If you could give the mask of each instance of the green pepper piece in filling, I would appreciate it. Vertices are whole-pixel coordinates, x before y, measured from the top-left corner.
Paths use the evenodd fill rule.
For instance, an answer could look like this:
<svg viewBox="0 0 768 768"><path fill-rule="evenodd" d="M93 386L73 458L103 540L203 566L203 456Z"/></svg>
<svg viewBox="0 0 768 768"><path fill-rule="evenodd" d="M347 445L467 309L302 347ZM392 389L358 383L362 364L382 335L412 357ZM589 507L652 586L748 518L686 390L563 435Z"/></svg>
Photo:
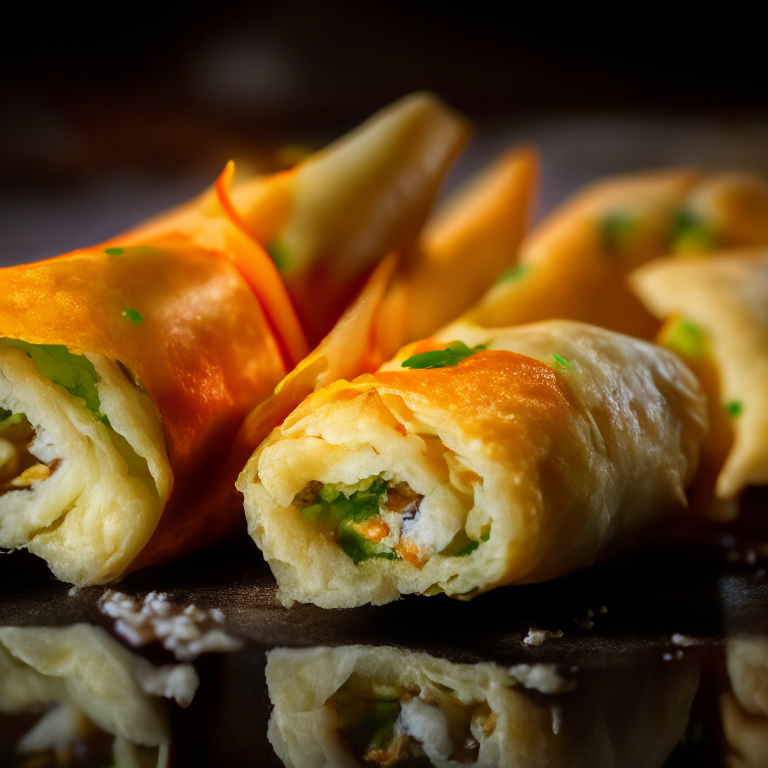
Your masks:
<svg viewBox="0 0 768 768"><path fill-rule="evenodd" d="M311 521L317 521L324 517L330 520L338 530L339 544L343 550L356 564L374 557L389 559L397 559L395 553L379 544L367 540L351 527L355 523L361 523L371 519L379 514L379 507L387 490L387 482L379 478L372 476L354 486L329 483L322 486L308 505L301 510L302 514ZM353 488L358 488L348 496L343 490L348 492Z"/></svg>
<svg viewBox="0 0 768 768"><path fill-rule="evenodd" d="M480 544L488 541L490 536L490 531L488 531L482 535L479 540L471 540L469 544L454 555L456 557L466 557L476 550L480 545Z"/></svg>
<svg viewBox="0 0 768 768"><path fill-rule="evenodd" d="M0 433L1 433L13 426L22 422L26 419L25 414L18 413L14 413L8 409L0 408Z"/></svg>
<svg viewBox="0 0 768 768"><path fill-rule="evenodd" d="M73 395L83 398L87 406L98 420L108 424L107 417L100 412L100 400L96 384L101 380L93 364L86 356L72 353L63 345L43 345L33 344L17 339L4 338L0 340L3 345L21 350L29 356L42 376L63 387Z"/></svg>

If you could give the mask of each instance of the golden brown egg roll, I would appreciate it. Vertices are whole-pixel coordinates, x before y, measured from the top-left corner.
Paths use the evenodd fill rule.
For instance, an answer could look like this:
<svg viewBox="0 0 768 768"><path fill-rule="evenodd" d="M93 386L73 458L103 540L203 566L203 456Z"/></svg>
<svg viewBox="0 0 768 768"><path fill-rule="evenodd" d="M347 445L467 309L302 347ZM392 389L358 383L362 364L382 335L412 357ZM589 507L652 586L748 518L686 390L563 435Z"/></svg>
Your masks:
<svg viewBox="0 0 768 768"><path fill-rule="evenodd" d="M673 170L608 179L579 192L536 227L521 244L519 266L506 274L465 317L484 326L506 326L553 318L569 318L652 340L660 324L625 286L626 275L647 261L672 254L713 253L736 247L768 245L768 182L748 173L721 173L701 180L697 171Z"/></svg>
<svg viewBox="0 0 768 768"><path fill-rule="evenodd" d="M165 236L144 245L85 249L43 262L0 270L0 286L5 297L0 313L0 547L26 548L45 559L58 578L82 585L111 581L142 565L161 562L215 542L241 529L241 504L224 469L224 457L247 412L267 397L286 371L290 354L275 316L270 316L233 258L203 249L183 236ZM238 241L240 264L272 266L256 245Z"/></svg>
<svg viewBox="0 0 768 768"><path fill-rule="evenodd" d="M233 182L230 192L219 188L130 232L127 237L144 243L158 232L183 231L218 247L215 236L207 233L209 208L217 205L216 192L224 199L230 215L269 252L289 293L308 340L313 347L329 331L379 261L393 248L405 253L413 250L446 174L470 136L469 124L430 93L416 93L395 102L337 141L310 156L288 171Z"/></svg>
<svg viewBox="0 0 768 768"><path fill-rule="evenodd" d="M410 592L468 597L500 585L550 580L593 562L599 556L629 546L675 516L685 505L685 488L693 476L706 426L705 402L696 379L676 356L653 345L583 324L557 321L510 329L487 329L465 324L450 326L425 345L410 345L376 373L336 382L307 397L257 449L239 478L238 487L244 494L249 530L276 575L284 603L312 602L323 607L349 607L366 603L383 604ZM413 352L422 361L438 355L437 367L425 370L400 367Z"/></svg>
<svg viewBox="0 0 768 768"><path fill-rule="evenodd" d="M728 252L718 259L693 258L664 260L649 264L631 276L631 285L650 310L659 320L667 320L658 341L680 355L699 376L708 397L712 430L702 449L702 467L697 483L698 497L692 507L710 516L727 519L738 513L737 498L748 485L765 485L768 481L768 409L765 396L768 371L768 256L764 251Z"/></svg>

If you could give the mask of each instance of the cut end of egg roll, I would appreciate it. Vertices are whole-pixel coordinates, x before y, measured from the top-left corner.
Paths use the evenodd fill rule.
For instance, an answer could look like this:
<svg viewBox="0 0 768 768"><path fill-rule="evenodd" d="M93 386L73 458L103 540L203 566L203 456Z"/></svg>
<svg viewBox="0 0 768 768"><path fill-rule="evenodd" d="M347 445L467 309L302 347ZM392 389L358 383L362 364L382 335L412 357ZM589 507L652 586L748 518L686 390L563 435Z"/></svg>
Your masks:
<svg viewBox="0 0 768 768"><path fill-rule="evenodd" d="M646 535L685 506L685 487L693 475L706 425L704 401L694 376L670 353L646 343L577 323L555 321L513 329L485 329L460 323L450 327L429 344L439 351L451 340L461 340L465 356L434 369L402 369L401 362L419 347L413 344L377 373L335 383L309 396L257 450L239 478L251 534L276 575L284 603L312 602L323 607L349 607L367 603L382 604L409 593L445 594L466 598L503 584L543 581L563 575Z"/></svg>
<svg viewBox="0 0 768 768"><path fill-rule="evenodd" d="M159 412L128 370L117 361L57 345L37 345L14 339L0 339L0 547L12 548L24 547L43 558L59 579L76 584L104 583L119 577L139 553L156 528L173 483Z"/></svg>

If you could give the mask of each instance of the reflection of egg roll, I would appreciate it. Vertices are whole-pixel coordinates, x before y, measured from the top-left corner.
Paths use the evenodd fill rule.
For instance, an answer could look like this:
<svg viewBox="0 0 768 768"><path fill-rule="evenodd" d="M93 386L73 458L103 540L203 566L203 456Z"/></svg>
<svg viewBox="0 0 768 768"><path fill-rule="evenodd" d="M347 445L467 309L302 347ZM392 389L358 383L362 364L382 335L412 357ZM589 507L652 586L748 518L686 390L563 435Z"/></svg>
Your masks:
<svg viewBox="0 0 768 768"><path fill-rule="evenodd" d="M159 668L125 649L100 628L84 624L63 628L0 628L0 718L13 716L31 719L31 726L19 740L16 751L23 755L40 755L53 752L56 758L49 764L64 765L75 755L96 765L99 756L107 763L123 768L168 765L170 738L166 709L157 696L176 698L184 707L190 703L198 685L197 675L190 665Z"/></svg>
<svg viewBox="0 0 768 768"><path fill-rule="evenodd" d="M722 694L719 702L724 736L729 748L734 754L729 756L728 765L737 768L761 768L768 763L768 639L761 637L729 639L726 648L726 662L731 691Z"/></svg>
<svg viewBox="0 0 768 768"><path fill-rule="evenodd" d="M705 425L704 401L694 377L673 355L652 345L578 323L555 322L512 329L488 329L458 324L441 333L442 342L458 338L469 347L488 347L451 366L430 370L402 370L400 360L420 347L413 344L377 373L333 384L308 397L256 451L237 482L245 497L249 529L277 577L283 599L339 607L388 602L405 593L473 595L499 585L549 580L588 564L604 552L624 547L666 520L685 504L684 489L693 474Z"/></svg>
<svg viewBox="0 0 768 768"><path fill-rule="evenodd" d="M365 765L429 764L438 767L459 765L526 768L536 766L659 768L684 732L698 677L696 666L689 662L650 665L588 676L576 682L560 679L560 690L531 696L514 678L514 672L491 663L457 664L422 653L384 647L353 646L302 650L278 649L268 654L266 676L273 709L268 736L277 754L288 768L344 768ZM550 680L559 676L547 667L544 671Z"/></svg>

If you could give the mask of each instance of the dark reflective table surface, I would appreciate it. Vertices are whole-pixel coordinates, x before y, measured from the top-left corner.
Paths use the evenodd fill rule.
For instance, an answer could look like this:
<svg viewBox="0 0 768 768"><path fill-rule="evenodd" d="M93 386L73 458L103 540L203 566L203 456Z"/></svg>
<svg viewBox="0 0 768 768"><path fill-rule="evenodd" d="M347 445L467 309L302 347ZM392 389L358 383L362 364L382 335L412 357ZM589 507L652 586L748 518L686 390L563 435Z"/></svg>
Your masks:
<svg viewBox="0 0 768 768"><path fill-rule="evenodd" d="M766 496L752 492L737 528L680 528L652 548L597 564L556 582L498 589L464 603L442 596L405 598L390 605L328 611L309 605L281 606L273 578L252 542L245 540L165 566L134 573L116 586L75 589L55 581L41 562L19 551L0 558L0 734L0 765L107 765L128 733L148 740L136 723L155 723L155 744L133 749L145 765L179 765L313 765L477 765L760 766L768 763L768 538L763 539L761 515ZM116 652L119 658L96 686L112 689L106 700L76 681L86 658ZM58 692L41 691L40 676L63 681Z"/></svg>

